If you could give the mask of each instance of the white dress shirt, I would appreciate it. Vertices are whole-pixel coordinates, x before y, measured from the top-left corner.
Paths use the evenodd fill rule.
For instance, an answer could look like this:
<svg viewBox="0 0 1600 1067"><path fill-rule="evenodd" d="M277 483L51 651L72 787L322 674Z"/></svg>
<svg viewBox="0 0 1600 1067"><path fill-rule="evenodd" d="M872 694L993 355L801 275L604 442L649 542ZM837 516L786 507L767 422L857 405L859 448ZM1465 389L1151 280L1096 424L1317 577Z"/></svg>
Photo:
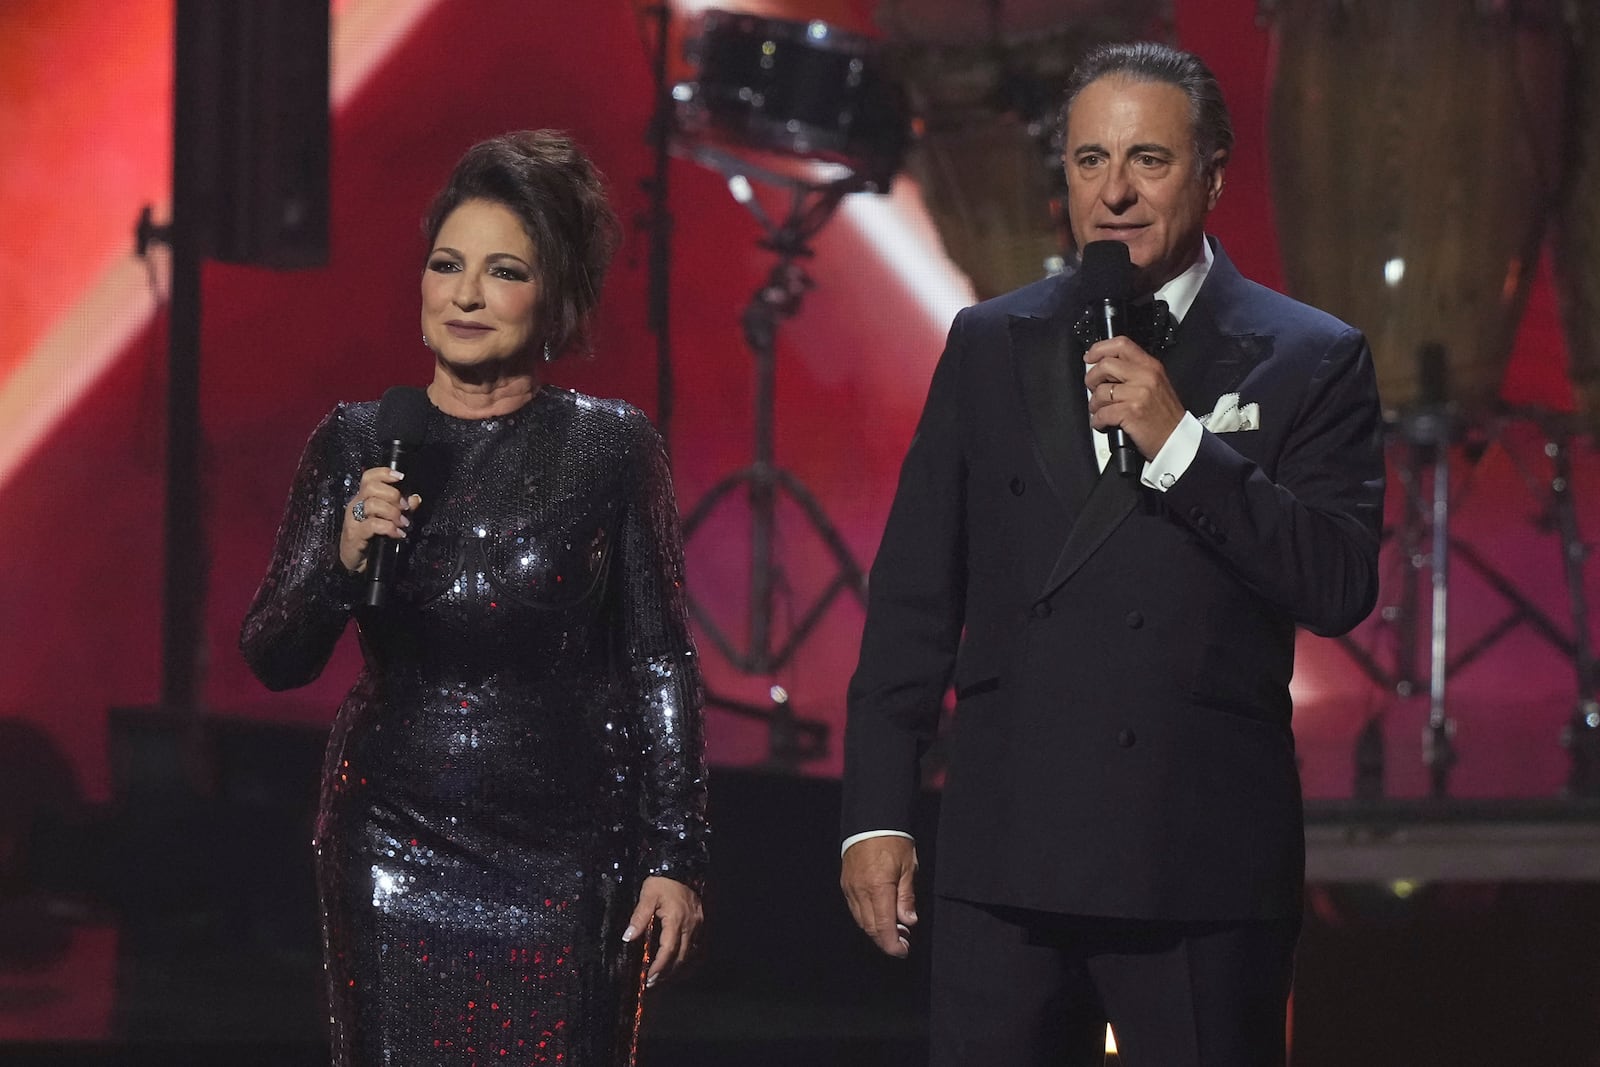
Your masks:
<svg viewBox="0 0 1600 1067"><path fill-rule="evenodd" d="M1202 425L1192 413L1185 411L1179 423L1157 454L1146 462L1141 473L1141 483L1162 493L1171 488L1187 469L1197 453L1202 435ZM1181 324L1192 305L1212 265L1214 258L1207 240L1203 239L1201 257L1187 270L1158 289L1153 298L1165 301L1171 314ZM1108 434L1095 431L1093 435L1098 467L1103 471L1111 456Z"/></svg>

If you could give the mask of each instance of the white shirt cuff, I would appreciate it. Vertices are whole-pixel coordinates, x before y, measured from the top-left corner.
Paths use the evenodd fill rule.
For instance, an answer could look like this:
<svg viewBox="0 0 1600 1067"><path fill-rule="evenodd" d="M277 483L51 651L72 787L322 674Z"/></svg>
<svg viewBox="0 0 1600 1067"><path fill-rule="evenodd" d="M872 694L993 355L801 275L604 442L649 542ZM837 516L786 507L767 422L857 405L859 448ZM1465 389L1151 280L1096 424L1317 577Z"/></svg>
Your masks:
<svg viewBox="0 0 1600 1067"><path fill-rule="evenodd" d="M873 830L852 835L843 840L840 852L841 856L854 844L863 840L871 838L894 836L914 840L913 835L907 832L898 830Z"/></svg>
<svg viewBox="0 0 1600 1067"><path fill-rule="evenodd" d="M1155 457L1146 463L1141 474L1142 485L1163 492L1171 488L1186 471L1198 453L1204 430L1199 420L1191 413L1186 411L1179 422Z"/></svg>

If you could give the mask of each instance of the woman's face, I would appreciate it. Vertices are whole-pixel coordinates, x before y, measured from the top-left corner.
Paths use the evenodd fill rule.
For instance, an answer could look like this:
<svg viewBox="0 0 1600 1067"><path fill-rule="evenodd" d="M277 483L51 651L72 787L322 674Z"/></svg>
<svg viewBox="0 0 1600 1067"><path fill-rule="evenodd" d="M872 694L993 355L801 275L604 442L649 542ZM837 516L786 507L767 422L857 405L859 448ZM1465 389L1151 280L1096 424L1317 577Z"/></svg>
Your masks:
<svg viewBox="0 0 1600 1067"><path fill-rule="evenodd" d="M421 324L427 344L447 366L482 369L485 365L519 358L534 344L540 293L534 270L536 250L515 212L498 202L478 199L465 201L445 218L426 263L421 282Z"/></svg>

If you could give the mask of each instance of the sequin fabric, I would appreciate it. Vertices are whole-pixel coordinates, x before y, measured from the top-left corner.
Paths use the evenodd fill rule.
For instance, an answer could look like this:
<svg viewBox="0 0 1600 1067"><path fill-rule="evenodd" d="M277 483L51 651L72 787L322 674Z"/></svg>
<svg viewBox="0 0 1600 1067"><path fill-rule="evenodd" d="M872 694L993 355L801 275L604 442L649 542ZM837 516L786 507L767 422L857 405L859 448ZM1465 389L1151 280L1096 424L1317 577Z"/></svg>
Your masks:
<svg viewBox="0 0 1600 1067"><path fill-rule="evenodd" d="M664 875L699 888L707 860L700 676L687 626L678 522L664 450L642 413L626 405L546 387L527 406L504 418L465 421L432 411L426 441L407 470L406 488L425 497L408 540L394 603L375 613L358 607L363 579L346 574L336 557L342 510L377 451L374 403L340 405L315 429L301 461L270 566L242 628L241 648L260 680L276 690L304 684L318 676L352 613L357 617L366 666L337 714L325 762L315 840L336 1065L557 1064L575 1067L632 1063L645 962L642 938L627 946L620 938L645 876Z"/></svg>

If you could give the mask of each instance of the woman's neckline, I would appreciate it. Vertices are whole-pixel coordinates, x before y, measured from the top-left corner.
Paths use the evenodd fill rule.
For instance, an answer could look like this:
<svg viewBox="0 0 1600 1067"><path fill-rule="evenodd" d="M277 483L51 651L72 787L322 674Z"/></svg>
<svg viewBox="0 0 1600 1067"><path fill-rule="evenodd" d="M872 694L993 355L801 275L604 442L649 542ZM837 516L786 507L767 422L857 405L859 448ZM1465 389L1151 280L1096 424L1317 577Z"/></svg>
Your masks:
<svg viewBox="0 0 1600 1067"><path fill-rule="evenodd" d="M493 413L477 414L457 414L446 411L437 404L430 394L429 402L435 412L442 417L451 421L472 424L481 424L517 418L533 407L550 393L552 387L547 383L541 383L530 392L522 403L508 410Z"/></svg>

